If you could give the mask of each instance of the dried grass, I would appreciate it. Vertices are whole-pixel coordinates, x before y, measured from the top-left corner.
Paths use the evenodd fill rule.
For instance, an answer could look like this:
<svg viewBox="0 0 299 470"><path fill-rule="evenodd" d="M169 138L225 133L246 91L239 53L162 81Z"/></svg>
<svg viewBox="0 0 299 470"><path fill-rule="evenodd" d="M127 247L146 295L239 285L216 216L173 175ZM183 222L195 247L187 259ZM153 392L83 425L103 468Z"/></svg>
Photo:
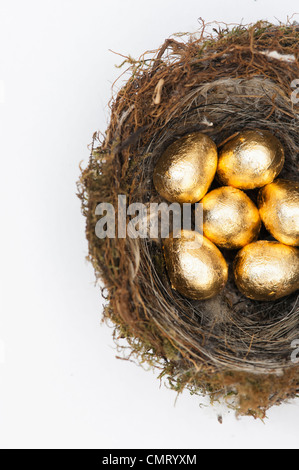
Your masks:
<svg viewBox="0 0 299 470"><path fill-rule="evenodd" d="M291 82L299 77L299 27L295 24L275 26L261 22L247 27L223 28L218 26L213 35L208 35L204 24L197 38L189 36L167 40L158 51L146 54L138 62L126 57L125 63L129 63L131 76L111 104L111 122L103 139L95 135L89 165L82 173L79 185L79 193L87 223L86 232L89 245L89 259L93 264L97 277L102 279L106 288L108 304L105 310L105 319L113 321L116 339L126 338L130 345L129 358L161 368L161 378L166 376L172 388L180 392L186 387L194 393L208 393L212 399L235 396L234 405L238 413L262 417L270 406L296 396L299 388L299 369L291 361L291 342L299 337L299 305L297 293L277 302L257 302L246 299L237 290L231 278L225 290L216 298L201 302L188 300L172 290L166 272L161 249L161 240L98 239L95 234L96 217L95 208L100 202L112 202L116 208L118 194L127 194L128 203L137 202L149 203L161 201L152 184L153 168L162 151L175 139L191 131L204 131L220 146L233 134L245 128L262 128L270 130L283 142L286 152L286 163L282 177L298 180L299 135L298 130L299 107L291 102ZM227 252L226 257L230 265L235 254ZM250 195L254 199L257 194L253 191Z"/></svg>

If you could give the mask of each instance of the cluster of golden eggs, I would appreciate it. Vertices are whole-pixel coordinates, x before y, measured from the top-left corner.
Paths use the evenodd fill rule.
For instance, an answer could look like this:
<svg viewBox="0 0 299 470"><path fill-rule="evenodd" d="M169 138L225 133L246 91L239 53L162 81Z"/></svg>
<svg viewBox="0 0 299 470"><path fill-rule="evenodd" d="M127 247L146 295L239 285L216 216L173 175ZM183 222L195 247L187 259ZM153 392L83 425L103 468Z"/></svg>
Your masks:
<svg viewBox="0 0 299 470"><path fill-rule="evenodd" d="M198 132L192 133L180 138L167 148L160 158L154 170L154 185L159 194L170 202L189 203L201 203L203 210L203 233L182 229L179 238L171 236L163 241L163 246L168 274L173 288L188 298L200 300L212 298L224 288L228 279L228 265L220 249L239 250L234 260L233 271L235 282L240 292L248 298L261 301L276 300L292 293L299 289L299 243L299 183L287 180L277 179L284 165L285 159L284 149L280 141L271 133L265 130L245 130L229 138L219 152L214 142L205 134ZM258 240L262 223L276 241ZM257 206L244 191L260 188ZM208 192L215 177L223 186Z"/></svg>

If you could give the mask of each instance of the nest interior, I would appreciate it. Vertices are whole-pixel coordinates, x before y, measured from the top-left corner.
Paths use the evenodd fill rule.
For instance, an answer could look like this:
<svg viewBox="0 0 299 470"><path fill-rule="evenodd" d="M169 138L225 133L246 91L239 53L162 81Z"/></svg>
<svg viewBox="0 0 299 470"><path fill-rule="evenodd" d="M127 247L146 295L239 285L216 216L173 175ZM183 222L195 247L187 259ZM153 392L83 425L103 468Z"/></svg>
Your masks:
<svg viewBox="0 0 299 470"><path fill-rule="evenodd" d="M131 76L111 103L111 120L104 137L95 134L89 164L82 172L79 184L79 194L87 223L86 232L89 245L89 258L95 268L96 276L103 281L107 300L103 318L112 321L115 328L114 335L117 340L126 339L129 345L128 358L135 357L140 364L147 363L160 369L160 378L166 377L171 387L180 393L186 387L194 393L209 394L212 400L234 397L233 405L239 414L263 418L269 407L296 396L299 389L299 369L291 360L293 341L299 338L299 306L297 293L275 302L258 302L247 299L239 293L232 280L231 264L236 253L228 252L224 254L230 266L230 277L226 288L216 298L205 301L190 301L171 289L164 263L161 239L98 239L94 231L98 218L95 212L97 205L102 202L112 203L117 210L118 195L126 195L128 204L135 202L162 202L153 185L153 169L163 150L176 139L189 132L198 131L206 133L220 146L233 134L243 129L258 128L271 130L282 142L286 152L286 162L281 177L298 181L298 163L299 141L298 127L299 109L291 100L292 82L299 78L298 52L299 28L296 24L273 25L261 22L254 25L229 28L216 26L212 34L208 34L204 25L197 36L168 39L158 51L145 54L140 60L126 59ZM254 201L257 195L253 190L250 194ZM268 238L267 232L263 232L261 238Z"/></svg>

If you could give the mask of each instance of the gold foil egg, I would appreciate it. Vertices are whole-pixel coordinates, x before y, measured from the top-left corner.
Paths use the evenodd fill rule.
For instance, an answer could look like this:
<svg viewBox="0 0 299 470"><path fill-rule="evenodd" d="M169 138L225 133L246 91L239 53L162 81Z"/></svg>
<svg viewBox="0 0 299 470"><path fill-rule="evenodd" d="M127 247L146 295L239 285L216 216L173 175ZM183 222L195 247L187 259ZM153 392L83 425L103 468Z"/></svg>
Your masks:
<svg viewBox="0 0 299 470"><path fill-rule="evenodd" d="M279 174L283 167L285 159L283 146L279 140L269 132L265 130L246 130L241 132L235 137L225 144L219 155L218 169L217 170L219 179L223 184L246 190L262 187L272 182Z"/></svg>
<svg viewBox="0 0 299 470"><path fill-rule="evenodd" d="M226 284L228 277L228 269L227 264L223 256L214 244L197 232L182 229L180 238L171 237L164 240L164 252L168 274L173 288L186 297L192 299L202 300L211 298L218 294Z"/></svg>
<svg viewBox="0 0 299 470"><path fill-rule="evenodd" d="M199 201L207 192L213 180L216 173L218 158L217 148L215 144L209 137L202 133L196 132L185 136L179 139L169 146L160 158L155 168L153 177L155 187L159 194L170 202L189 203L194 203Z"/></svg>
<svg viewBox="0 0 299 470"><path fill-rule="evenodd" d="M205 196L201 202L203 206L203 230L204 236L221 248L230 249L239 249L257 239L261 226L261 221L258 209L248 196L241 190L231 187L222 187L212 191Z"/></svg>
<svg viewBox="0 0 299 470"><path fill-rule="evenodd" d="M234 263L234 271L235 281L239 290L248 298L261 301L269 301L279 299L292 293L299 289L299 249L284 245L278 242L258 241L243 248L238 254Z"/></svg>
<svg viewBox="0 0 299 470"><path fill-rule="evenodd" d="M266 186L260 190L258 201L261 217L267 229L275 239L287 245L299 246L299 183L281 179L279 179L274 182Z"/></svg>

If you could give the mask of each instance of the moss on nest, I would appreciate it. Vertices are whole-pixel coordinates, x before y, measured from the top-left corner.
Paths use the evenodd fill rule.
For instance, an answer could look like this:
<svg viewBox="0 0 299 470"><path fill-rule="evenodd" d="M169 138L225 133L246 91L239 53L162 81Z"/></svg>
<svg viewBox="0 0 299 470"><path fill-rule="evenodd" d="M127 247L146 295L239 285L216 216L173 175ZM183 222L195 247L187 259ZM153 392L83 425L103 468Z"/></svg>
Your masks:
<svg viewBox="0 0 299 470"><path fill-rule="evenodd" d="M86 233L89 245L89 258L95 268L96 276L104 282L108 302L103 316L115 326L114 339L126 338L129 346L128 357L161 369L160 378L167 378L170 386L179 393L186 387L193 393L208 394L212 400L234 397L234 407L239 414L263 418L270 407L296 396L299 388L299 368L291 362L291 342L299 337L299 311L297 294L275 302L255 302L244 298L236 289L231 279L223 292L216 298L209 301L189 301L172 290L166 272L161 249L161 240L98 239L94 233L98 218L95 214L96 206L102 202L111 202L116 209L118 194L127 194L128 203L137 202L149 203L162 201L152 185L153 168L162 151L176 138L192 131L206 132L220 147L231 134L245 128L264 128L273 132L283 143L286 150L286 163L282 177L298 180L299 137L298 132L299 107L291 102L292 81L299 78L299 27L295 24L274 26L263 21L254 25L215 29L212 35L207 33L204 25L197 38L190 36L168 39L158 51L146 54L138 61L126 58L131 76L111 103L111 120L103 140L95 133L89 165L82 172L79 184L79 195L87 222ZM231 259L229 253L227 259L230 265Z"/></svg>

